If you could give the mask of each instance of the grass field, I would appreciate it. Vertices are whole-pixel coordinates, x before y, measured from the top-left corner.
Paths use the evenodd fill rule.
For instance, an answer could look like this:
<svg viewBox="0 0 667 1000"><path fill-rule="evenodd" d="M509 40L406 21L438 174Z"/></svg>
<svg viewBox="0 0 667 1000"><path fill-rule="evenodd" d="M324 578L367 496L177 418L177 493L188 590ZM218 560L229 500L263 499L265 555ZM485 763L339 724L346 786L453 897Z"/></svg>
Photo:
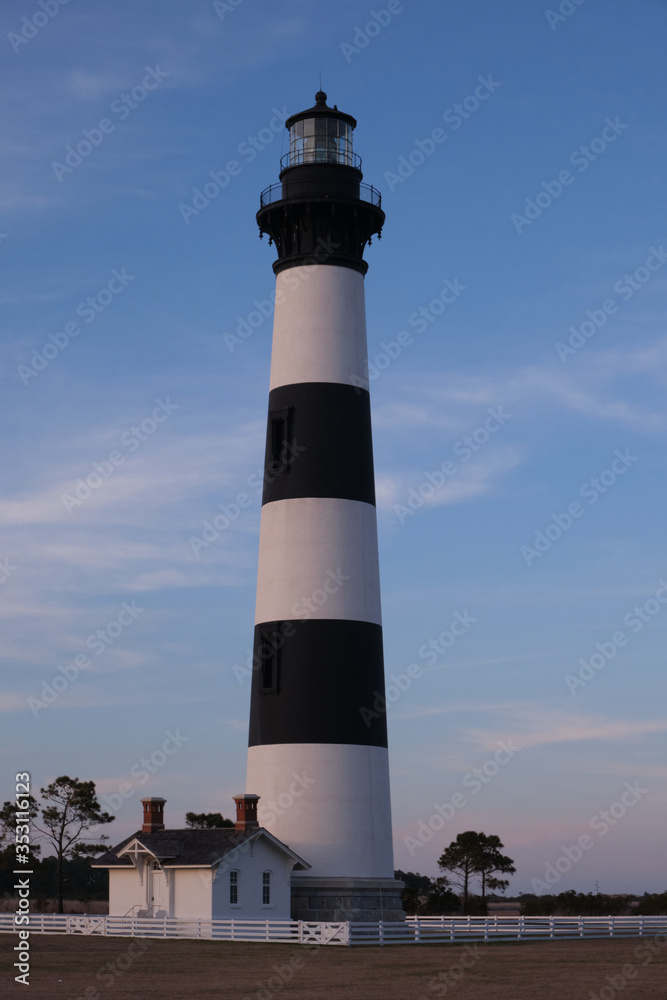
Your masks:
<svg viewBox="0 0 667 1000"><path fill-rule="evenodd" d="M251 944L179 940L175 941L34 934L30 939L31 971L29 988L14 982L14 935L0 934L0 995L6 1000L19 996L35 1000L207 1000L213 998L252 1000L429 1000L445 997L460 1000L593 1000L667 1000L667 943L661 941L615 940L497 944L375 947L357 948Z"/></svg>

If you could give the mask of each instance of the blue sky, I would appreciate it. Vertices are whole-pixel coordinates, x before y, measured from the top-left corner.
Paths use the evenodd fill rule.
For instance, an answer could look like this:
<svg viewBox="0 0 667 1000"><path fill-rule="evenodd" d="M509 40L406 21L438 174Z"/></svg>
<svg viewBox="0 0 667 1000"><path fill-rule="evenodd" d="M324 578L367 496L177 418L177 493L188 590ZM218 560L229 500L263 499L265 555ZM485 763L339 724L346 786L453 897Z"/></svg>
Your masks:
<svg viewBox="0 0 667 1000"><path fill-rule="evenodd" d="M273 250L258 239L254 217L262 188L276 181L286 138L279 118L312 105L320 73L330 101L359 119L354 141L367 181L381 188L387 219L383 237L369 248L366 291L377 486L387 675L416 674L388 707L396 866L435 875L439 853L459 831L473 828L499 834L517 867L511 891L526 891L585 834L593 843L553 886L591 891L664 891L665 741L664 658L667 606L664 509L667 346L665 329L664 106L666 10L659 2L560 4L570 15L527 0L459 5L241 1L233 4L175 1L67 3L44 23L37 0L2 9L4 140L0 252L3 256L1 529L3 798L11 796L14 771L31 770L36 787L63 773L93 780L106 796L128 785L110 832L115 842L137 827L142 794L164 795L169 824L179 826L187 809L232 811L231 796L244 786L249 682L244 668L252 636L260 505L250 480L262 464L270 353ZM205 547L192 544L223 505L230 521ZM60 691L49 707L29 707L58 676ZM180 736L175 753L160 751L169 731ZM500 741L519 750L493 762ZM231 505L246 491L253 501L237 513ZM148 780L139 761L159 760ZM467 622L451 645L449 625Z"/></svg>

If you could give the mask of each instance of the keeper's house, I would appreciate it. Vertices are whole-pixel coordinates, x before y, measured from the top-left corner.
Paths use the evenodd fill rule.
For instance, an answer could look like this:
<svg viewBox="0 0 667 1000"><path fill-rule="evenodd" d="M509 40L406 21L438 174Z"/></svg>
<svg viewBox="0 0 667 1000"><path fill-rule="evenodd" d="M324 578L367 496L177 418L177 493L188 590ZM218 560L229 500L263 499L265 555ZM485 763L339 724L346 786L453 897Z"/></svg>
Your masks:
<svg viewBox="0 0 667 1000"><path fill-rule="evenodd" d="M310 870L310 865L257 823L257 795L239 795L235 797L237 809L236 827L200 830L190 829L164 829L164 798L143 798L143 824L142 829L94 860L93 867L109 869L109 916L166 917L209 919L290 919L292 870Z"/></svg>

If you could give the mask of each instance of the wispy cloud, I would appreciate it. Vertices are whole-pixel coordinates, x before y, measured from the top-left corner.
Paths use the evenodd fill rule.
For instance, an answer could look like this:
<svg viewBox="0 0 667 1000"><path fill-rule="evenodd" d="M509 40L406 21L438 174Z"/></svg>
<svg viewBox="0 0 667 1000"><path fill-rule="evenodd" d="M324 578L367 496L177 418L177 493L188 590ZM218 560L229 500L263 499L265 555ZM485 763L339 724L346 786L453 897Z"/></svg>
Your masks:
<svg viewBox="0 0 667 1000"><path fill-rule="evenodd" d="M514 422L532 419L537 407L542 411L549 404L565 412L648 432L662 431L667 425L667 411L664 406L652 410L643 402L635 384L631 392L623 381L629 373L646 376L647 382L663 384L667 377L667 338L661 338L640 349L589 350L577 360L576 366L563 367L558 362L518 367L495 367L493 371L473 374L459 371L430 373L391 379L391 402L382 399L375 409L375 423L378 428L398 428L409 432L411 428L432 429L452 433L452 440L488 407L501 404L512 412Z"/></svg>
<svg viewBox="0 0 667 1000"><path fill-rule="evenodd" d="M79 69L71 72L66 82L66 90L75 97L88 100L98 98L107 94L113 95L133 82L126 75L114 74L105 75L98 73L92 73Z"/></svg>
<svg viewBox="0 0 667 1000"><path fill-rule="evenodd" d="M456 473L424 500L424 507L438 507L456 504L477 498L492 491L499 482L522 462L522 453L519 448L505 445L496 445L492 451L488 451L468 464L459 466ZM428 470L389 474L379 470L376 481L376 493L378 509L390 510L394 504L406 504L410 490L418 489ZM442 459L450 457L451 451L446 451Z"/></svg>
<svg viewBox="0 0 667 1000"><path fill-rule="evenodd" d="M518 704L512 709L506 705L498 706L505 726L509 727L522 747L595 741L613 742L618 740L631 739L659 732L667 732L667 719L644 719L640 720L608 719L601 716L586 716L559 710L545 710L536 705ZM497 738L497 727L492 729L472 727L465 730L465 737L484 750L492 748Z"/></svg>

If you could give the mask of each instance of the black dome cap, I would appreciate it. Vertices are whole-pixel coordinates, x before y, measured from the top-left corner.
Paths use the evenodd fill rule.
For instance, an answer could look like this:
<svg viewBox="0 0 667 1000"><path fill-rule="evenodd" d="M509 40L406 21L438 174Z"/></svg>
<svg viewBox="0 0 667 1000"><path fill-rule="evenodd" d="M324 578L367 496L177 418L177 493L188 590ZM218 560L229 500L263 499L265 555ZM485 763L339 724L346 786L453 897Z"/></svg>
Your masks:
<svg viewBox="0 0 667 1000"><path fill-rule="evenodd" d="M339 111L335 108L329 108L326 103L327 98L327 94L320 90L315 95L316 104L311 108L298 113L287 119L285 123L286 128L289 130L295 122L308 118L321 117L334 118L345 122L350 125L352 129L356 128L357 122L355 118L349 115Z"/></svg>

